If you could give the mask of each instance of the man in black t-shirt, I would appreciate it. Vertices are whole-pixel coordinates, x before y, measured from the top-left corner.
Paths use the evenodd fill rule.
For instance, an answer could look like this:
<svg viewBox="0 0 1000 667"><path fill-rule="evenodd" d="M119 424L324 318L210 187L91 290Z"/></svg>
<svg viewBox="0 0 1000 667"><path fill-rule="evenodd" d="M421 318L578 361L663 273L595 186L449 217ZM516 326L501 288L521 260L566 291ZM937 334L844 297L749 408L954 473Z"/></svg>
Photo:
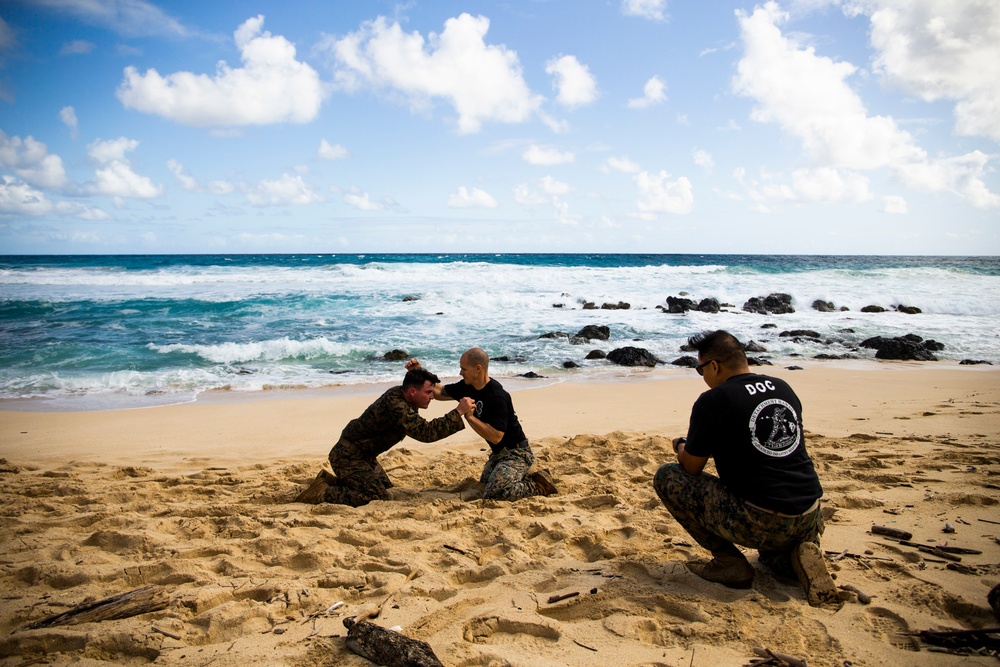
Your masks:
<svg viewBox="0 0 1000 667"><path fill-rule="evenodd" d="M549 495L557 492L550 475L545 471L528 472L534 461L534 456L513 407L511 398L498 381L489 377L488 368L489 358L482 349L472 348L464 353L460 360L460 373L463 381L435 387L435 398L442 400L461 400L467 397L475 402L475 409L465 414L466 421L473 430L487 441L491 448L491 453L479 479L485 485L483 499L514 500L535 495Z"/></svg>
<svg viewBox="0 0 1000 667"><path fill-rule="evenodd" d="M751 588L755 571L736 544L758 549L761 563L780 573L795 573L812 605L835 603L840 599L827 569L818 542L824 528L819 500L824 493L804 443L800 401L787 383L777 378L751 373L742 344L728 332L716 331L693 336L688 343L699 352L696 369L710 388L699 397L692 408L687 436L673 440L679 463L663 465L655 475L653 487L671 514L714 558L707 563L688 563L689 569L704 579L734 588ZM714 459L718 477L702 472L709 458Z"/></svg>

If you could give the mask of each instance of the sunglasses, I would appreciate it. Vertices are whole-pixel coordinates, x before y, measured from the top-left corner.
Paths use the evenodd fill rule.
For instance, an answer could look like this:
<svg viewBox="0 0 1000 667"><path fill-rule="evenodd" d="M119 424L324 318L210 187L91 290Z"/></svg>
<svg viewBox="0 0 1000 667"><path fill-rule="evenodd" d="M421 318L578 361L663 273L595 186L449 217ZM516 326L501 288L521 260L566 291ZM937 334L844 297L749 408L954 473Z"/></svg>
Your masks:
<svg viewBox="0 0 1000 667"><path fill-rule="evenodd" d="M713 360L708 360L702 363L698 364L694 367L699 376L703 376L704 372L703 370L705 366L717 360L711 359Z"/></svg>

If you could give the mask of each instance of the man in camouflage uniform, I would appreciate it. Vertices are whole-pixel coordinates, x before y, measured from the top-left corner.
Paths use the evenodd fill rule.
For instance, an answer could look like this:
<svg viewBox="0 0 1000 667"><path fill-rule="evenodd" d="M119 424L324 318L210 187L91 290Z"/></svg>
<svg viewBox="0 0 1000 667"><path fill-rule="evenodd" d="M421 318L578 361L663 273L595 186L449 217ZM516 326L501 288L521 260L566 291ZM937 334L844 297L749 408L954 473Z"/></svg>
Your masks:
<svg viewBox="0 0 1000 667"><path fill-rule="evenodd" d="M475 409L465 414L466 420L475 432L486 440L492 450L479 480L485 485L483 499L514 500L536 495L549 495L558 492L548 471L528 472L535 459L513 407L510 395L499 383L488 375L489 356L481 349L473 348L464 353L459 361L462 381L443 386L435 386L435 398L442 400L473 400Z"/></svg>
<svg viewBox="0 0 1000 667"><path fill-rule="evenodd" d="M357 507L376 499L389 500L388 488L394 486L377 460L378 456L409 436L421 442L434 442L464 429L463 416L475 408L471 398L460 401L458 406L443 416L427 421L419 415L418 410L426 408L435 395L434 387L439 386L440 380L437 376L421 368L416 360L410 360L402 385L388 390L366 409L361 416L349 422L329 454L329 460L336 477L323 470L310 487L294 500L312 503L326 502Z"/></svg>
<svg viewBox="0 0 1000 667"><path fill-rule="evenodd" d="M780 574L794 574L802 585L810 605L837 603L840 596L827 570L819 542L824 527L819 500L824 493L804 443L800 401L789 386L781 379L751 373L742 344L726 331L714 331L693 336L688 343L699 352L696 369L710 388L698 398L692 409L687 437L673 439L679 462L659 467L652 486L668 510L698 543L714 555L708 563L688 563L688 568L701 578L733 588L751 588L755 570L736 545L758 549L760 562ZM709 458L714 458L718 477L702 472Z"/></svg>

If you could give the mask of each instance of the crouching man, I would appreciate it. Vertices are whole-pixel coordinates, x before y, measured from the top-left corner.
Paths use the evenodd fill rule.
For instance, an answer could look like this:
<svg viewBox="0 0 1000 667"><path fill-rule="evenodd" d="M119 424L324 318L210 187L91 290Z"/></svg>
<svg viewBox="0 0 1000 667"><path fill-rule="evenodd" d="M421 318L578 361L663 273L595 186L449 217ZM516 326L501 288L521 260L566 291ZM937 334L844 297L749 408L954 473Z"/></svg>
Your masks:
<svg viewBox="0 0 1000 667"><path fill-rule="evenodd" d="M824 493L804 441L800 401L790 387L781 379L751 373L742 344L726 330L698 334L688 341L699 352L696 370L710 388L694 402L687 436L673 439L678 463L664 464L657 472L652 486L668 510L693 538L714 556L709 562L687 563L688 568L701 578L733 588L751 588L755 570L736 545L758 549L760 563L779 574L797 576L812 606L839 602L838 592L829 574L818 542L824 529L819 499ZM702 472L709 458L714 459L718 477Z"/></svg>

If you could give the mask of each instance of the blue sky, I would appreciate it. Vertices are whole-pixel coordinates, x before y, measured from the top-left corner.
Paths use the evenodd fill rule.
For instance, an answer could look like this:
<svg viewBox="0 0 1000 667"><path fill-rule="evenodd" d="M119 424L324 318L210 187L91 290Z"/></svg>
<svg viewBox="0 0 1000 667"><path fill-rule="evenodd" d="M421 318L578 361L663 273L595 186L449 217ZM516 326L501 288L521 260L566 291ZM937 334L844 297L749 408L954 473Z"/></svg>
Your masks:
<svg viewBox="0 0 1000 667"><path fill-rule="evenodd" d="M426 1L150 2L143 0L0 0L0 253L537 252L1000 254L1000 4L993 0L803 0L758 3L649 0Z"/></svg>

